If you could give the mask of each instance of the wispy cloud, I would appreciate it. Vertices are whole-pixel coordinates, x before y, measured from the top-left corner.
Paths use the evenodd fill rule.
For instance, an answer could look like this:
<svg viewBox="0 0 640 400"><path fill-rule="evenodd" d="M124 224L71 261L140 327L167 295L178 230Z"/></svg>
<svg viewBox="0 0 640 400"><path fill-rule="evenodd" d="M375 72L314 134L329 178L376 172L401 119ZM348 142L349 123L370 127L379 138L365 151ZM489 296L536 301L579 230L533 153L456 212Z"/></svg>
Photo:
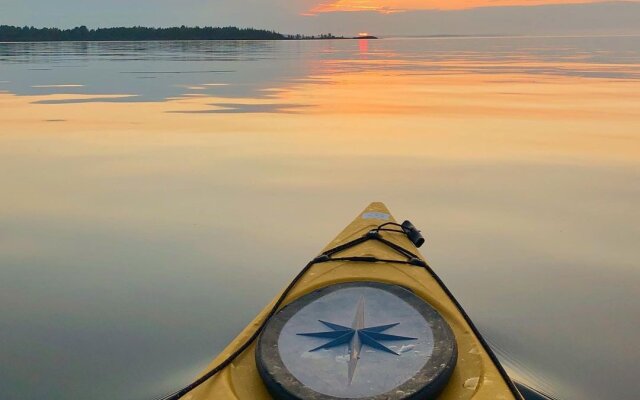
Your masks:
<svg viewBox="0 0 640 400"><path fill-rule="evenodd" d="M323 13L342 12L375 12L383 14L389 14L415 10L457 10L484 7L507 6L530 6L554 4L574 4L602 2L602 0L324 0L306 12L305 15L315 15Z"/></svg>
<svg viewBox="0 0 640 400"><path fill-rule="evenodd" d="M331 0L320 3L309 11L308 14L313 15L320 13L335 12L347 12L370 11L387 14L404 11L408 9L405 6L401 7L387 3L398 3L398 1L355 0Z"/></svg>

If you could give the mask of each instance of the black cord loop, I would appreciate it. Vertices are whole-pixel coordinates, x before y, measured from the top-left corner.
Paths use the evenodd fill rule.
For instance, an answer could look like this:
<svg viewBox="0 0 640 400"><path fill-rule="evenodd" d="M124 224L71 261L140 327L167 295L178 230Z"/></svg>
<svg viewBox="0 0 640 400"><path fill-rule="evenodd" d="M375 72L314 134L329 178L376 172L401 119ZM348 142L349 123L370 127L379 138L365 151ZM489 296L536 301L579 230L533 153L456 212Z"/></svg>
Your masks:
<svg viewBox="0 0 640 400"><path fill-rule="evenodd" d="M506 372L496 356L460 304L441 279L431 268L428 264L417 255L406 249L382 237L380 231L406 234L409 238L410 233L401 225L391 221L383 224L368 232L363 236L328 250L322 253L307 264L290 283L282 293L266 317L255 332L235 351L214 368L189 385L175 392L160 398L156 400L178 400L199 386L231 364L237 357L250 347L253 342L257 339L269 320L278 310L291 291L312 266L316 264L330 262L354 262L406 264L424 268L427 272L442 288L461 314L500 373L515 398L522 400L523 398ZM331 257L331 256L370 240L376 240L386 245L407 259L405 260L380 259L372 256ZM387 226L397 226L403 230L385 228Z"/></svg>

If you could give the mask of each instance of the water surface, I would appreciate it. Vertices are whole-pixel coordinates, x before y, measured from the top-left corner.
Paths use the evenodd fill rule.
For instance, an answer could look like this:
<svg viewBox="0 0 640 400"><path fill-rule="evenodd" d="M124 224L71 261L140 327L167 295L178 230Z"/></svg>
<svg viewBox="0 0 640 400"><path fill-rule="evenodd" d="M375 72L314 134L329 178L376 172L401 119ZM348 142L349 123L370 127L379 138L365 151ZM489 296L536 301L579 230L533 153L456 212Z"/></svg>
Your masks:
<svg viewBox="0 0 640 400"><path fill-rule="evenodd" d="M410 218L429 238L423 253L459 299L516 378L562 399L635 399L640 278L638 263L640 176L640 37L582 37L578 38L497 38L389 39L377 41L77 43L0 44L0 393L6 399L150 399L184 384L206 365L299 270L370 201L384 200L398 218Z"/></svg>

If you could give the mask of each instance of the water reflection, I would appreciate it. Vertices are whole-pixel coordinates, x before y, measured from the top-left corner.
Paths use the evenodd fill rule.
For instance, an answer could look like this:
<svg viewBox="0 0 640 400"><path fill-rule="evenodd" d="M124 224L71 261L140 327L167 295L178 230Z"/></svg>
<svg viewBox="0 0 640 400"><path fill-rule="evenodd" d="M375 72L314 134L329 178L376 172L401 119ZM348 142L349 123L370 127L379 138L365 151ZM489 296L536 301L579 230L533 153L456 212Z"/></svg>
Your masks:
<svg viewBox="0 0 640 400"><path fill-rule="evenodd" d="M291 113L298 113L303 111L309 105L299 104L276 103L268 104L253 104L231 103L224 103L223 102L210 104L216 107L216 109L193 110L173 111L168 112L191 114L223 114L228 113L232 114L255 113L276 113L280 114Z"/></svg>
<svg viewBox="0 0 640 400"><path fill-rule="evenodd" d="M636 38L497 38L477 39L370 41L365 52L358 41L266 43L190 43L0 44L0 124L0 187L0 303L0 386L9 398L33 399L104 398L148 399L181 385L203 367L323 245L367 203L384 199L398 217L409 217L428 234L427 256L495 347L513 374L529 385L564 399L628 398L635 391L636 337L637 250L640 161L640 61Z"/></svg>
<svg viewBox="0 0 640 400"><path fill-rule="evenodd" d="M0 43L0 62L3 66L2 77L10 81L8 87L11 92L22 95L61 93L106 94L135 94L126 101L160 101L190 93L189 87L196 85L213 84L203 93L226 96L245 97L259 96L261 88L269 87L283 80L306 75L308 71L295 45L283 48L278 43L261 41L251 42L226 42L195 41L191 42L141 42L129 43L117 42L95 43ZM71 85L81 85L73 89L67 86L64 91L50 85Z"/></svg>
<svg viewBox="0 0 640 400"><path fill-rule="evenodd" d="M351 71L404 71L408 74L483 74L492 75L513 74L631 79L640 79L638 37L596 38L492 38L488 39L460 38L412 40L404 39L373 41L366 40L350 41L297 42L232 41L138 42L0 43L0 62L3 66L2 79L6 81L6 89L19 95L34 95L60 93L105 94L129 94L117 101L160 101L195 93L219 97L258 98L269 94L263 90L306 79L311 76Z"/></svg>

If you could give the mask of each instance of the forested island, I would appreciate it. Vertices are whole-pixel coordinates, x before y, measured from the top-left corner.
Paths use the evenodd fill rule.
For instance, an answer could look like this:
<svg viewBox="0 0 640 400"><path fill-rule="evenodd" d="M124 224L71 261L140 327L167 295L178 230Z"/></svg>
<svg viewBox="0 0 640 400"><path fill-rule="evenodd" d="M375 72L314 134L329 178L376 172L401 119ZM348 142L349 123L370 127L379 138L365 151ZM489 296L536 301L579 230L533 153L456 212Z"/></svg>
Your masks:
<svg viewBox="0 0 640 400"><path fill-rule="evenodd" d="M185 27L187 26L162 28L144 27L139 26L133 27L119 27L90 29L85 26L76 27L71 29L23 27L0 25L0 42L25 42L48 41L145 41L168 40L302 40L325 39L347 39L329 34L323 34L318 36L296 35L286 35L273 31L250 28L226 27Z"/></svg>

